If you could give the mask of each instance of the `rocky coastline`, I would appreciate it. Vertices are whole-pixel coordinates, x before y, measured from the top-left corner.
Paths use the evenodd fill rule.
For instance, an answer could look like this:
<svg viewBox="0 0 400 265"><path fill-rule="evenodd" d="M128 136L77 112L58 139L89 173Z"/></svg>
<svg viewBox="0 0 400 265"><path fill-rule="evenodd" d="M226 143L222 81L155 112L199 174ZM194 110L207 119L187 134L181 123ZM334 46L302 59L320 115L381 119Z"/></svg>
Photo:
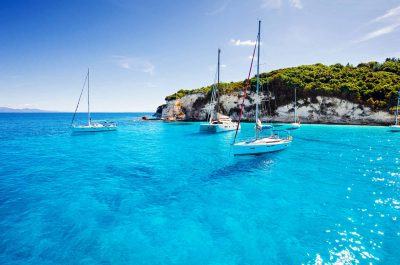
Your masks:
<svg viewBox="0 0 400 265"><path fill-rule="evenodd" d="M368 107L340 98L328 96L317 96L312 98L310 97L297 100L297 112L299 119L302 123L319 124L338 124L361 125L387 125L393 123L394 115L381 110L375 111ZM209 107L209 99L207 93L191 93L180 98L171 100L167 100L165 104L158 107L155 116L163 120L194 121L205 121L207 114L207 110ZM264 119L272 122L287 123L293 122L294 107L293 103L277 105L274 97L261 97L261 109ZM220 101L220 109L222 114L230 116L234 121L238 120L238 116L243 96L243 92L233 92L226 95L222 95ZM255 103L256 97L255 93L251 93L246 96L244 107L242 121L248 122L254 121Z"/></svg>

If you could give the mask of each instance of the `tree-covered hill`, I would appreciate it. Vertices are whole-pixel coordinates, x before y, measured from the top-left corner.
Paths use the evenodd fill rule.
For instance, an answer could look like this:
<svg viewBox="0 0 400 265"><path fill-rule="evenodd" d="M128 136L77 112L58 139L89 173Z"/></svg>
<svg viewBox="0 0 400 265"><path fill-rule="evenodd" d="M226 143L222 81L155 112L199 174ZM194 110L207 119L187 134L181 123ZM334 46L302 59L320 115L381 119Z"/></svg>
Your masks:
<svg viewBox="0 0 400 265"><path fill-rule="evenodd" d="M383 63L373 62L365 63L361 63L355 67L348 64L346 66L338 64L328 66L321 64L307 65L282 69L260 74L262 92L270 91L275 97L275 102L278 106L286 104L293 101L293 92L296 87L298 99L309 98L314 99L318 96L331 96L344 99L370 107L375 110L379 110L392 111L396 104L397 100L397 94L400 89L400 59L394 58L389 58ZM221 83L222 94L228 94L234 91L243 91L246 81ZM201 88L192 90L180 90L172 95L166 97L167 101L183 97L188 94L201 92L209 94L211 90L211 86ZM251 91L255 91L256 80L254 76L251 80Z"/></svg>

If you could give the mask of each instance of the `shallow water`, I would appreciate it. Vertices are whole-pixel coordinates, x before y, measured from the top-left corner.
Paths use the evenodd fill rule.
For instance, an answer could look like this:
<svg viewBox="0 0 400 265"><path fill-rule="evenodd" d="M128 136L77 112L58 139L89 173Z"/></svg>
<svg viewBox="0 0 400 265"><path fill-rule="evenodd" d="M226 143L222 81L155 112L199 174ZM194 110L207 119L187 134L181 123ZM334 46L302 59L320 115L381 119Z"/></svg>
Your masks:
<svg viewBox="0 0 400 265"><path fill-rule="evenodd" d="M341 262L351 264L400 264L400 144L400 133L390 133L383 127L303 125L301 129L293 132L294 142L290 148L281 152L257 157L233 157L229 150L234 133L212 134L198 134L198 122L181 124L139 121L140 114L93 114L94 118L117 120L119 131L72 136L68 128L72 114L54 114L0 114L0 264L319 264ZM240 138L252 135L252 124L244 124Z"/></svg>

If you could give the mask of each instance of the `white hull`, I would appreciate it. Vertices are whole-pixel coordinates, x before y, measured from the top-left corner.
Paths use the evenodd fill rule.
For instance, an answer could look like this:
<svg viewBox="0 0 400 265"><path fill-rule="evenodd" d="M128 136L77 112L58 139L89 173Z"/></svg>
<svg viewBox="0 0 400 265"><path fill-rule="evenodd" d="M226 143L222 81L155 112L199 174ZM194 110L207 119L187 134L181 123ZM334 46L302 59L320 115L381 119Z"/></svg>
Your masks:
<svg viewBox="0 0 400 265"><path fill-rule="evenodd" d="M73 132L98 132L109 131L113 131L117 130L117 126L115 125L103 126L105 125L88 125L84 126L73 126L72 129Z"/></svg>
<svg viewBox="0 0 400 265"><path fill-rule="evenodd" d="M245 142L241 142L233 145L233 151L234 155L258 155L267 153L276 152L285 149L291 145L291 139L285 140L287 139L283 139L272 137L266 137L268 138L263 138L251 141Z"/></svg>
<svg viewBox="0 0 400 265"><path fill-rule="evenodd" d="M288 129L289 130L295 130L300 128L301 127L300 123L292 123Z"/></svg>
<svg viewBox="0 0 400 265"><path fill-rule="evenodd" d="M117 129L117 125L113 122L91 122L90 111L90 105L89 76L89 68L87 74L87 75L77 104L71 124L71 129L73 133L99 132L108 131L114 131ZM74 125L74 122L75 116L79 106L80 100L86 84L87 84L87 92L88 114L87 121L88 121L87 125Z"/></svg>
<svg viewBox="0 0 400 265"><path fill-rule="evenodd" d="M292 139L287 130L273 130L270 125L262 125L259 113L259 105L261 102L259 95L260 78L259 69L260 47L260 35L261 21L259 21L258 34L255 48L257 48L257 56L256 93L257 97L255 101L256 105L255 116L255 121L256 139L250 141L235 143L232 148L233 148L233 153L235 156L242 155L259 155L268 153L275 152L285 149L290 146ZM264 129L268 129L271 133L271 136L262 138L258 138L259 133ZM251 68L255 55L255 49L253 53L252 59ZM243 97L241 112L243 111L244 101ZM240 122L241 115L240 113L239 120ZM236 134L235 136L234 143L236 140ZM248 78L248 85L250 81Z"/></svg>
<svg viewBox="0 0 400 265"><path fill-rule="evenodd" d="M394 132L400 132L400 125L393 125L389 126L389 131Z"/></svg>
<svg viewBox="0 0 400 265"><path fill-rule="evenodd" d="M217 124L213 124L207 123L205 124L200 124L200 131L203 132L210 132L217 133L222 132L233 131L237 129L237 123L233 123ZM240 130L240 125L239 128Z"/></svg>

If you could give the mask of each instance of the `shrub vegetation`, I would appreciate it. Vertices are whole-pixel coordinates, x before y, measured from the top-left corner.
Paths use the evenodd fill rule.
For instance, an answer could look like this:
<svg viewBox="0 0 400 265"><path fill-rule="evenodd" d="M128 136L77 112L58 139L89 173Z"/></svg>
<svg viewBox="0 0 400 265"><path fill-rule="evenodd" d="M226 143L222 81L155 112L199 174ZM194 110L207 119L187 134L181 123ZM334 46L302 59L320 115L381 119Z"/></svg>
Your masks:
<svg viewBox="0 0 400 265"><path fill-rule="evenodd" d="M375 110L384 110L393 111L397 101L397 94L400 89L400 59L396 58L388 58L385 62L381 63L375 62L361 63L357 66L336 64L328 66L320 63L276 70L266 73L260 74L261 86L262 91L270 91L275 97L276 102L280 104L290 103L293 99L293 92L296 87L298 99L304 98L309 98L314 99L318 96L333 96L370 107ZM177 99L192 93L201 93L210 94L212 85L192 90L181 90L171 95L166 97L166 101ZM238 81L240 82L221 83L221 89L223 94L228 94L237 91L242 91L247 81ZM251 91L256 91L256 80L254 76L251 80Z"/></svg>

